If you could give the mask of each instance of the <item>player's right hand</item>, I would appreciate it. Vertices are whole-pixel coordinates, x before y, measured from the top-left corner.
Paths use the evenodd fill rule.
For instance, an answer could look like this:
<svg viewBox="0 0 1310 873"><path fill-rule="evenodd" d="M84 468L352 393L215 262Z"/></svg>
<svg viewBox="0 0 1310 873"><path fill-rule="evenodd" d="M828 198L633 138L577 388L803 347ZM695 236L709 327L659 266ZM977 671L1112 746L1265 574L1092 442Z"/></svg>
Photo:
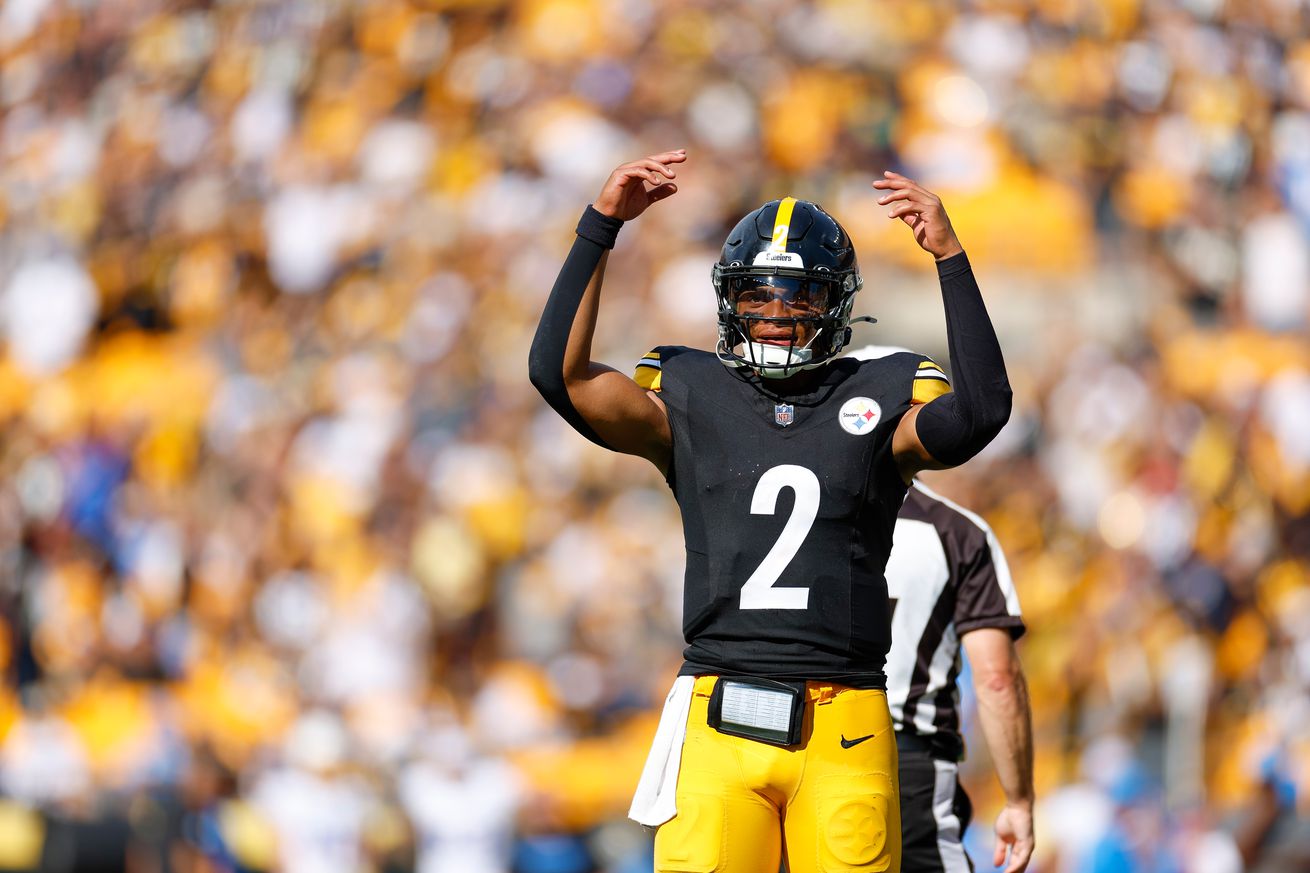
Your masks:
<svg viewBox="0 0 1310 873"><path fill-rule="evenodd" d="M1031 807L1023 805L1007 804L998 816L995 825L996 840L993 861L993 867L999 867L1006 861L1007 849L1009 857L1004 873L1024 873L1032 856L1034 845L1033 825Z"/></svg>
<svg viewBox="0 0 1310 873"><path fill-rule="evenodd" d="M686 149L677 149L622 164L611 173L594 203L594 208L605 215L625 221L638 217L652 204L677 192L677 186L672 180L677 176L672 165L686 161Z"/></svg>

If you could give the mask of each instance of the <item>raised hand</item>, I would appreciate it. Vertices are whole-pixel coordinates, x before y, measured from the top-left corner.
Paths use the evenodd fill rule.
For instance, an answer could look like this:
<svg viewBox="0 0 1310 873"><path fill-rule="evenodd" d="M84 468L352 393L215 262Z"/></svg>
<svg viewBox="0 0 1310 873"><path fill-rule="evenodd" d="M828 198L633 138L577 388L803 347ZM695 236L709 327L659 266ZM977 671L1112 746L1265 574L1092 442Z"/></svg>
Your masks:
<svg viewBox="0 0 1310 873"><path fill-rule="evenodd" d="M639 217L651 204L675 194L678 186L672 181L676 176L672 165L686 161L686 149L677 149L622 164L611 173L594 203L594 208L603 214L626 221Z"/></svg>
<svg viewBox="0 0 1310 873"><path fill-rule="evenodd" d="M872 186L877 189L888 191L876 201L881 205L892 204L888 218L899 218L910 227L919 245L940 261L962 252L962 248L939 197L923 188L913 180L891 171L884 171L884 179L873 181Z"/></svg>

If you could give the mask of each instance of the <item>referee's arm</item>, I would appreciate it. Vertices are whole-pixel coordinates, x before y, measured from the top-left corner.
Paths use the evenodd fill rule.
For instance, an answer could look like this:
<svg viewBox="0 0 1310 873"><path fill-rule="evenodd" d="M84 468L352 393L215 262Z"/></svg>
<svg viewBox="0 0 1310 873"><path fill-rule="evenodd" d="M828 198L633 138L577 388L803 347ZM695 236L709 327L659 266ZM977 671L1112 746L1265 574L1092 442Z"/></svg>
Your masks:
<svg viewBox="0 0 1310 873"><path fill-rule="evenodd" d="M997 837L993 865L999 866L1006 860L1007 845L1010 858L1005 873L1022 873L1029 863L1034 847L1033 818L1033 756L1031 715L1026 681L1009 631L1001 628L979 628L964 634L961 640L972 670L980 720L985 740L1006 798L1006 805L996 820L995 829Z"/></svg>

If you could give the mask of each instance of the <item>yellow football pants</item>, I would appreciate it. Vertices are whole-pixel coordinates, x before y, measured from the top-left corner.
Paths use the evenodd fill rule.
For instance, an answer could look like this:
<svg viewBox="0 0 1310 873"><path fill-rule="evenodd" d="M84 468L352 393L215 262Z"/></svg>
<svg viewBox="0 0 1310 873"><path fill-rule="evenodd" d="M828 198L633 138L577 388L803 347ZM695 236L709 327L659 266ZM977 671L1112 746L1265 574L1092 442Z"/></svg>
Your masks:
<svg viewBox="0 0 1310 873"><path fill-rule="evenodd" d="M658 828L655 840L656 873L776 873L784 855L789 873L845 873L849 871L900 872L901 834L896 742L884 692L809 681L801 744L789 749L720 733L706 724L708 704L716 676L700 676L696 680L676 792L678 815Z"/></svg>

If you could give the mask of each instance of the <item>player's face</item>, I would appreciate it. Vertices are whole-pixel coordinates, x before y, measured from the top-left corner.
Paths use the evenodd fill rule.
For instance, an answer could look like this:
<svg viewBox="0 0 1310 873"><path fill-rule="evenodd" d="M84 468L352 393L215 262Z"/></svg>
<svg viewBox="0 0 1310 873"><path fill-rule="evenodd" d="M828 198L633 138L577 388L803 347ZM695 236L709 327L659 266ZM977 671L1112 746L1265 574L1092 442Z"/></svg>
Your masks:
<svg viewBox="0 0 1310 873"><path fill-rule="evenodd" d="M814 336L817 330L816 321L792 319L817 319L823 315L828 306L829 286L821 282L782 276L747 276L736 279L730 289L731 299L738 315L751 317L747 322L750 338L753 342L804 347Z"/></svg>

